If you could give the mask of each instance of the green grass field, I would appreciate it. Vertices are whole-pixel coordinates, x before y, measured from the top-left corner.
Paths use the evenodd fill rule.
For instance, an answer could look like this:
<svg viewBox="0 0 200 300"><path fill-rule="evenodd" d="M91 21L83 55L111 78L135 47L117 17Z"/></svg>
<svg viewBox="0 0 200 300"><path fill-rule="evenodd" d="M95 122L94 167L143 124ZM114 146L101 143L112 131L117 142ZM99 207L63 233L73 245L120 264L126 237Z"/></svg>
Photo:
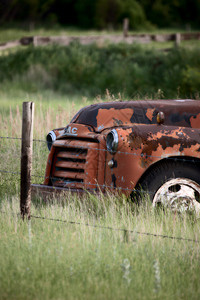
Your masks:
<svg viewBox="0 0 200 300"><path fill-rule="evenodd" d="M123 232L72 224L55 222L50 220L32 219L30 223L22 221L16 214L19 210L19 200L17 196L1 201L1 223L0 261L1 271L0 275L1 285L0 290L2 299L114 299L189 299L187 298L198 299L200 291L199 286L199 244L196 243L142 235L136 232L148 232L173 236L197 239L199 238L199 221L193 216L176 216L168 212L164 214L153 211L148 202L137 211L126 199L116 198L111 195L100 199L90 196L81 200L70 196L60 204L56 202L45 205L37 202L32 204L32 214L37 216L78 222L85 224L131 229L133 232L125 236Z"/></svg>
<svg viewBox="0 0 200 300"><path fill-rule="evenodd" d="M191 241L158 237L144 234L147 233L200 241L200 220L198 215L190 214L177 215L169 211L154 210L147 196L139 208L128 199L122 196L106 195L102 196L86 195L82 198L69 194L45 203L42 199L36 198L32 199L31 214L40 218L22 221L19 215L20 187L20 159L21 139L8 139L7 137L21 138L22 102L27 101L35 101L34 128L34 139L41 140L33 142L33 158L32 183L43 183L48 152L45 140L46 135L51 129L66 126L77 110L94 102L121 99L130 99L131 95L126 97L117 93L105 92L104 84L108 85L110 77L104 78L112 70L112 85L118 87L116 79L126 77L122 71L121 60L124 56L133 70L130 70L137 80L133 83L138 87L134 94L134 99L149 99L163 96L160 86L159 75L165 70L165 54L153 54L148 50L140 55L140 48L135 47L126 49L123 45L106 49L87 48L85 53L82 47L74 45L71 50L76 68L73 73L65 73L65 68L57 69L53 64L47 65L48 52L53 55L53 49L40 49L35 52L30 49L9 52L0 61L0 73L2 81L0 83L0 299L74 299L199 299L200 295L199 279L200 273L200 243ZM171 58L175 60L163 80L168 88L170 78L177 78L181 72L193 94L199 99L199 58L191 53L198 53L196 49L187 56L186 52L177 51ZM103 86L101 94L87 91L91 78L98 84ZM154 56L154 66L151 71L149 64L142 70L145 55ZM10 30L1 35L1 41L8 39L18 38L16 31ZM66 67L69 63L64 48L58 48L56 54L62 53L57 63L62 62L66 59ZM152 75L155 68L156 70L149 89L149 78L143 76L148 69ZM92 50L95 50L94 61L90 60L91 74L86 67ZM99 64L98 55L105 60L106 73L101 73L104 68ZM173 95L179 96L176 84L171 90ZM82 87L86 92L82 93L78 85L83 78ZM63 88L66 84L69 88L69 94ZM128 233L117 229L125 229L133 231ZM48 72L52 72L51 82L49 81ZM52 221L47 219L59 219L65 222ZM146 84L146 92L143 91L143 83ZM185 66L185 57L190 63ZM116 230L107 229L102 227L110 227ZM71 87L68 81L72 80ZM99 69L95 69L95 63Z"/></svg>
<svg viewBox="0 0 200 300"><path fill-rule="evenodd" d="M20 186L19 175L0 173L0 283L0 299L172 299L198 299L200 294L199 281L200 243L149 236L137 233L151 233L200 240L199 217L194 215L176 215L169 211L155 211L146 199L139 209L124 197L109 195L103 197L87 196L81 199L71 195L65 196L46 204L40 199L33 199L31 210L32 215L47 218L58 219L68 221L65 223L40 219L31 218L31 222L21 220L19 216L19 192ZM72 99L54 94L42 93L33 95L24 95L15 91L16 98L10 91L6 96L1 92L0 99L1 103L0 120L0 136L7 136L20 137L21 127L21 103L28 100L35 101L35 113L34 138L44 139L47 132L52 128L66 124L77 109L85 105L86 99L76 97ZM20 141L16 140L0 139L1 147L1 170L20 171ZM34 143L33 160L33 174L43 177L48 153L45 143ZM132 230L133 232L125 235L123 231L112 230L85 226L82 224L87 224ZM42 182L42 178L35 177L32 182ZM72 221L79 222L83 225L66 223Z"/></svg>

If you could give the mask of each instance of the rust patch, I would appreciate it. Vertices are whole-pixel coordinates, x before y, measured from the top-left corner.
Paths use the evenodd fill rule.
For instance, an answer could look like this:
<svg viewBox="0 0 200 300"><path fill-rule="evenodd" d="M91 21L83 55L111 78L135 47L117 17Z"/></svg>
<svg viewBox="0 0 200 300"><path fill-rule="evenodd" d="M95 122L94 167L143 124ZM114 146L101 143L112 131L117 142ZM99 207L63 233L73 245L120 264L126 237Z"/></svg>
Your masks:
<svg viewBox="0 0 200 300"><path fill-rule="evenodd" d="M111 109L100 109L98 110L98 114L96 118L97 120L97 127L99 127L103 126L104 128L116 126L126 125L126 124L131 122L130 120L133 114L134 110L129 108L121 109L109 108Z"/></svg>
<svg viewBox="0 0 200 300"><path fill-rule="evenodd" d="M200 112L199 114L194 117L193 115L190 119L191 127L194 128L200 128Z"/></svg>
<svg viewBox="0 0 200 300"><path fill-rule="evenodd" d="M152 163L152 159L149 157L143 154L141 154L141 159L139 161L140 166L145 169Z"/></svg>
<svg viewBox="0 0 200 300"><path fill-rule="evenodd" d="M197 133L193 130L181 127L174 129L174 127L159 127L154 125L150 126L143 125L139 126L134 126L131 133L129 133L126 137L127 142L132 151L140 149L141 151L140 165L145 168L152 163L151 155L158 156L163 155L167 153L169 154L173 152L179 155L187 149L192 153L192 151L198 151L199 147L198 139Z"/></svg>
<svg viewBox="0 0 200 300"><path fill-rule="evenodd" d="M143 140L141 136L135 135L133 133L128 136L127 137L127 142L128 142L131 149L133 149L133 148L137 150L137 149L141 149L141 146L144 141Z"/></svg>
<svg viewBox="0 0 200 300"><path fill-rule="evenodd" d="M124 124L123 123L122 121L115 118L113 118L113 124L114 122L115 126L119 126Z"/></svg>
<svg viewBox="0 0 200 300"><path fill-rule="evenodd" d="M153 120L153 116L155 109L148 108L146 114L147 118L151 121Z"/></svg>
<svg viewBox="0 0 200 300"><path fill-rule="evenodd" d="M80 124L89 125L93 127L95 131L100 132L105 129L107 129L116 126L125 126L136 124L157 124L157 119L156 117L159 112L163 112L165 118L164 123L169 126L184 127L189 127L200 126L200 120L199 116L200 106L200 102L195 100L152 100L150 101L127 101L113 102L101 103L92 105L80 110L77 114L72 120L72 123Z"/></svg>

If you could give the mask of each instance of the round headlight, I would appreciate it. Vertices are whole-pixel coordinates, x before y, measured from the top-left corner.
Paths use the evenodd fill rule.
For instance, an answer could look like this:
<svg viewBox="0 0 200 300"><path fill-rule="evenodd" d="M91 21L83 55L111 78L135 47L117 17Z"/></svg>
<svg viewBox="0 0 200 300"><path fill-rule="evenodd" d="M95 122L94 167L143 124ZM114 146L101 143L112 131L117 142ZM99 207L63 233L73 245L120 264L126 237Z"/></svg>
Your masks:
<svg viewBox="0 0 200 300"><path fill-rule="evenodd" d="M118 134L116 130L114 129L113 129L108 133L106 141L107 149L110 153L115 153L117 151L118 145Z"/></svg>
<svg viewBox="0 0 200 300"><path fill-rule="evenodd" d="M50 131L47 136L46 138L47 144L47 146L50 152L53 143L56 139L56 133L55 135L54 131Z"/></svg>

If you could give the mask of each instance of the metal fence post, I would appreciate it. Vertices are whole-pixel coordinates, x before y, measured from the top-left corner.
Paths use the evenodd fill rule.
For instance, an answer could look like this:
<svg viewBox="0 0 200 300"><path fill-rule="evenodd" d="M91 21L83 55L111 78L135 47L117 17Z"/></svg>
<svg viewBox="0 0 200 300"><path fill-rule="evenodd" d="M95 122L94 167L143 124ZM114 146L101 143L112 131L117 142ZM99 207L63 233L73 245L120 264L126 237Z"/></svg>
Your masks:
<svg viewBox="0 0 200 300"><path fill-rule="evenodd" d="M34 107L34 103L32 102L23 102L23 106L22 129L22 133L21 156L21 180L20 201L20 205L21 215L24 220L25 215L29 219L30 219L30 215L31 193L31 180L32 158L32 154L33 132L33 127Z"/></svg>

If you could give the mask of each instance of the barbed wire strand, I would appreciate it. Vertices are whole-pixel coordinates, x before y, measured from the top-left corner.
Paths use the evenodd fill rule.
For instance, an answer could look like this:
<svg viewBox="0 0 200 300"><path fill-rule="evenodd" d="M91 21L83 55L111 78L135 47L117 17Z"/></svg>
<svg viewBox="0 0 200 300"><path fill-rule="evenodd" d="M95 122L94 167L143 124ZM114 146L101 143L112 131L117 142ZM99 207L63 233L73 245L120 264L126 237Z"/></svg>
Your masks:
<svg viewBox="0 0 200 300"><path fill-rule="evenodd" d="M78 184L83 186L83 190L85 186L93 186L95 187L90 189L96 191L97 188L99 187L117 190L121 191L128 191L133 192L131 191L138 192L142 192L147 193L144 191L139 190L132 188L133 189L127 188L118 187L110 186L105 184L103 185L87 183L88 182L78 182ZM118 151L118 154L125 154L148 158L148 157L157 158L163 158L163 156L157 156L149 155L141 153L141 154L126 152ZM106 149L102 149L89 147L85 148L87 147L78 146L77 149L78 150L84 149L89 149L99 151L104 151L108 152L108 150ZM4 170L0 170L0 173L12 174L18 175L22 174L19 172L15 172ZM5 137L0 136L1 139L5 139L22 140L22 138L17 137L13 137L3 136ZM67 184L71 184L71 189L75 188L76 181L72 183L66 183L66 185L61 186L64 188L68 188ZM182 158L180 159L176 158L176 161L180 160L183 161L196 162L193 160L189 160ZM44 178L43 176L35 175L31 175L31 177L40 178ZM34 139L33 141L47 143L46 141L42 140L38 140ZM52 180L58 180L58 178L54 177L48 177ZM171 159L175 160L174 159L173 157L165 157L165 159ZM64 180L64 178L59 178L59 180ZM88 144L90 144L89 141ZM63 144L59 145L62 146L62 145ZM74 183L74 188L73 186Z"/></svg>
<svg viewBox="0 0 200 300"><path fill-rule="evenodd" d="M46 221L50 221L63 223L72 225L76 225L90 227L98 229L102 229L114 231L118 231L128 233L132 233L136 234L141 235L156 237L165 239L169 239L183 241L198 243L200 243L200 241L188 238L179 237L166 235L161 234L157 234L148 232L143 232L132 230L127 229L123 228L116 228L109 226L105 226L92 224L66 220L50 218L32 215L30 215L31 218L44 220ZM11 215L16 216L21 216L21 214L19 213L11 213ZM6 214L7 214L7 212L1 211L1 213Z"/></svg>
<svg viewBox="0 0 200 300"><path fill-rule="evenodd" d="M4 136L0 136L0 139L7 139L18 140L22 140L22 138L20 137L12 137ZM47 142L47 141L39 139L33 139L33 142L42 142L46 144Z"/></svg>
<svg viewBox="0 0 200 300"><path fill-rule="evenodd" d="M18 140L22 140L22 138L16 137L10 137L6 136L8 137L3 136L5 137L0 136L0 139L9 139Z"/></svg>
<svg viewBox="0 0 200 300"><path fill-rule="evenodd" d="M138 231L121 228L116 228L108 226L96 225L87 223L83 223L74 221L70 221L58 219L49 218L37 216L31 215L32 218L41 219L50 221L54 221L64 223L83 226L96 228L101 229L105 229L113 231L119 231L123 232L136 233L136 234L149 236L165 238L171 239L182 240L199 243L199 241L197 240L187 238L171 236L159 234L157 234L146 232L140 232Z"/></svg>
<svg viewBox="0 0 200 300"><path fill-rule="evenodd" d="M97 192L98 192L97 188L100 187L105 188L103 189L109 188L107 189L112 189L121 191L121 190L133 192L132 191L136 192L145 193L147 192L145 191L144 191L136 189L133 188L133 189L119 187L115 187L108 185L93 184L91 183L77 182L78 184L82 184L83 186L82 190L84 190L88 192L92 191ZM14 172L10 171L0 170L0 173L3 173L17 175L21 175L21 173L19 172ZM68 187L67 184L65 185L63 185L62 188L66 189L73 191L73 188L75 188L75 186L73 187ZM95 187L88 190L84 187L84 185L95 186ZM38 178L44 178L44 176L35 175L31 175L31 177ZM49 177L51 180L56 179L58 179L55 177ZM72 182L75 184L76 184L76 182ZM148 193L153 193L149 191ZM54 187L56 187L55 185ZM64 189L63 191L65 191Z"/></svg>
<svg viewBox="0 0 200 300"><path fill-rule="evenodd" d="M15 172L3 170L0 170L0 173L13 174L21 175L20 174L22 173L18 172Z"/></svg>
<svg viewBox="0 0 200 300"><path fill-rule="evenodd" d="M103 185L96 183L93 184L89 182L75 182L69 183L71 182L64 184L62 185L64 186L59 186L53 185L54 188L59 187L59 188L63 188L63 191L72 191L73 193L73 189L76 189L76 184L82 185L82 189L81 187L80 190L88 192L96 192L100 191L100 188L107 189L112 189L112 191L126 191L133 192L141 194L154 194L154 193L150 191L146 191L141 189L137 189L133 187L132 189L127 187L128 188L116 187L118 186L114 187L113 185L109 185L103 184ZM17 175L21 175L21 172L17 172L2 170L0 170L0 173L10 174ZM38 178L43 178L44 180L44 176L35 175L31 175L31 177ZM56 177L51 177L50 175L49 179L51 180L55 180L54 179L58 180L58 178ZM90 188L88 191L86 187L86 186L90 186ZM65 180L65 178L59 178L59 180ZM71 186L68 185L72 184L71 185ZM94 186L94 188L91 187Z"/></svg>
<svg viewBox="0 0 200 300"><path fill-rule="evenodd" d="M21 175L21 172L17 172L2 170L0 170L0 173L5 173L10 174ZM35 175L31 175L31 177L42 178L44 178L44 176Z"/></svg>
<svg viewBox="0 0 200 300"><path fill-rule="evenodd" d="M161 156L157 155L151 155L144 153L139 154L137 153L127 152L121 151L117 151L118 154L122 154L136 156L134 157L152 158L157 158L170 160L174 160L184 162L182 161L188 162L186 161L195 163L195 160L183 158L185 156L183 156L179 159L178 157L174 158L174 157ZM77 146L76 149L79 150L94 150L98 151L109 152L107 149L103 149L88 147L87 148L82 146ZM21 140L23 138L7 137L0 137L2 139L17 139ZM47 145L47 141L43 140L32 139L34 140L32 141L46 143ZM60 144L59 147L66 146L66 144ZM89 141L88 144L90 143Z"/></svg>

